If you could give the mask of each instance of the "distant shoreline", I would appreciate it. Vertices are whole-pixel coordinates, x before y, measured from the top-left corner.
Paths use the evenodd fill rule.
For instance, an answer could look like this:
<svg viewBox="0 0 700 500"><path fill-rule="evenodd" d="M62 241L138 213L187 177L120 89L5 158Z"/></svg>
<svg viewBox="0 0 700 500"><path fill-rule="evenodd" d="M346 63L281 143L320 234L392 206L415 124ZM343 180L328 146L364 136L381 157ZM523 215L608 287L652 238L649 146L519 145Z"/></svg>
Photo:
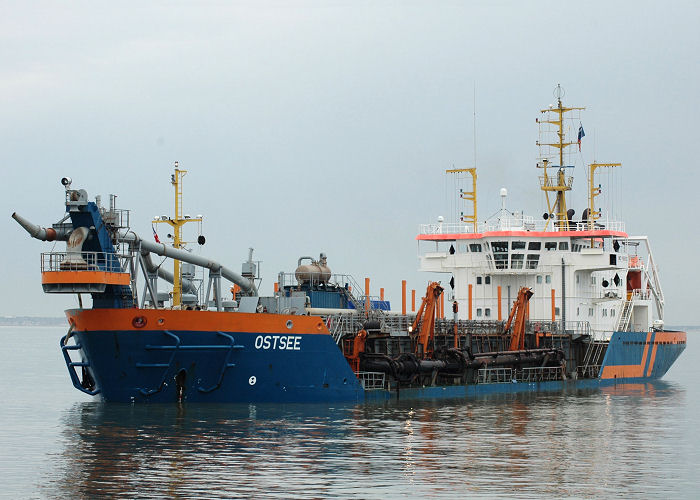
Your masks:
<svg viewBox="0 0 700 500"><path fill-rule="evenodd" d="M0 317L0 326L64 326L68 323L65 317L42 317L20 316L16 316L12 317Z"/></svg>

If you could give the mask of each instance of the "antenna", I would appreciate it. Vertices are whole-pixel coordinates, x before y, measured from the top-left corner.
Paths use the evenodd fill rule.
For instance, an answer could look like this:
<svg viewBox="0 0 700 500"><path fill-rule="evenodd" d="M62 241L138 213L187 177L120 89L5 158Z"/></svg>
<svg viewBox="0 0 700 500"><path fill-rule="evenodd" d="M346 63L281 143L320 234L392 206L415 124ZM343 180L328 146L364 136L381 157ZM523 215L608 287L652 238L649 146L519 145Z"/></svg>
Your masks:
<svg viewBox="0 0 700 500"><path fill-rule="evenodd" d="M473 150L474 158L473 165L475 169L477 166L477 152L476 129L476 84L474 80L473 89Z"/></svg>

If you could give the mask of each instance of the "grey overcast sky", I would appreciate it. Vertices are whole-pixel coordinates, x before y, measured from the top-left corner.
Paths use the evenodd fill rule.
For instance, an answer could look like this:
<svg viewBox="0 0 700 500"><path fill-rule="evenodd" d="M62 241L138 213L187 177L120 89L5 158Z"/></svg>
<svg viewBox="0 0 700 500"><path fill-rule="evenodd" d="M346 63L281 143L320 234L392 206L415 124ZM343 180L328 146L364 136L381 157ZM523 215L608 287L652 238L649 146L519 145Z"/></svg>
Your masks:
<svg viewBox="0 0 700 500"><path fill-rule="evenodd" d="M373 295L381 285L395 304L400 300L400 279L422 292L428 277L417 272L415 237L419 226L447 213L445 168L473 166L473 93L476 86L478 192L480 216L493 213L499 206L499 187L509 188L508 206L539 217L544 207L535 169L538 110L553 102L552 91L558 82L566 89L566 104L588 107L582 118L586 132L582 160L622 161L620 207L630 234L649 234L660 269L668 324L697 324L698 230L691 222L699 211L695 116L699 108L700 3L694 2L555 2L481 1L459 2L267 1L233 2L1 2L0 7L0 161L3 177L0 260L5 284L0 290L0 315L56 315L76 302L73 296L42 295L38 255L53 245L33 240L9 217L13 210L46 227L62 216L63 191L59 179L67 175L91 196L118 194L118 207L131 209L132 228L149 238L151 217L172 212L172 189L169 179L175 159L185 170L185 213L206 215L204 254L238 270L251 245L263 264L263 292L270 293L278 271L293 271L299 256L327 252L332 271L372 278ZM576 208L585 203L585 171L577 168L574 201Z"/></svg>

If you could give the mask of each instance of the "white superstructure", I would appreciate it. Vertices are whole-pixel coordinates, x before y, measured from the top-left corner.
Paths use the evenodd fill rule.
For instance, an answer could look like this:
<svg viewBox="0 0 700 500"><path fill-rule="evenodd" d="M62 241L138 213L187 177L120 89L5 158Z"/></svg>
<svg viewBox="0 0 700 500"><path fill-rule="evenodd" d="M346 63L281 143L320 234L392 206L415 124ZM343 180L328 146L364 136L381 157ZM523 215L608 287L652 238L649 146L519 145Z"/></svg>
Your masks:
<svg viewBox="0 0 700 500"><path fill-rule="evenodd" d="M548 116L539 123L549 127L555 124L554 140L549 143L537 142L540 147L555 147L556 155L541 154L538 164L544 171L540 178L540 187L545 192L548 210L537 222L534 217L506 210L506 189L501 189L502 208L491 220L477 222L474 215L459 214L457 222L447 223L440 218L436 224L422 224L418 237L421 271L448 273L453 278L452 299L458 303L458 317L462 319L505 320L520 288L529 287L534 293L529 305L529 320L556 323L560 330L590 332L597 338L609 338L613 331L646 331L663 324L663 295L647 237L628 236L621 221L603 219L601 208L594 208L602 188L593 182L596 168L620 166L620 164L589 164L589 204L579 221L573 218L574 211L566 207L566 192L572 188L572 177L567 174L565 150L578 142L565 142L564 114L584 108L565 108L561 102L562 91L558 88L558 106L541 111ZM459 198L473 202L473 213L476 213L476 169L448 170L448 173L469 172L474 191L459 190ZM579 142L584 133L579 125Z"/></svg>

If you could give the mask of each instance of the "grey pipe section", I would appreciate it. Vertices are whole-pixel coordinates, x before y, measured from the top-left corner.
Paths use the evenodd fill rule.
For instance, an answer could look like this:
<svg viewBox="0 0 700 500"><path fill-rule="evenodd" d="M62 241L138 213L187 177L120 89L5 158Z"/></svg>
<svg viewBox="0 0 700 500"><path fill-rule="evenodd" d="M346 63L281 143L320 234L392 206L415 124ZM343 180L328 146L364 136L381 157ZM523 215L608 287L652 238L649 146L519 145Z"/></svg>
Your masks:
<svg viewBox="0 0 700 500"><path fill-rule="evenodd" d="M160 266L156 266L152 261L150 252L142 249L141 253L146 270L151 273L157 272L159 277L172 284L174 281L173 274ZM191 281L185 278L182 278L181 283L184 292L194 294L198 293L197 289Z"/></svg>
<svg viewBox="0 0 700 500"><path fill-rule="evenodd" d="M141 239L136 233L130 231L128 232L120 232L119 237L119 241L135 244L140 244L141 249L163 256L194 264L211 270L215 272L220 272L225 279L240 286L242 290L256 296L259 294L253 282L245 278L215 261L210 260L204 257L194 255L186 251L170 247L161 243L157 243Z"/></svg>
<svg viewBox="0 0 700 500"><path fill-rule="evenodd" d="M70 235L70 231L63 229L44 228L34 224L19 215L16 212L12 214L12 218L16 220L32 237L44 241L67 240Z"/></svg>

